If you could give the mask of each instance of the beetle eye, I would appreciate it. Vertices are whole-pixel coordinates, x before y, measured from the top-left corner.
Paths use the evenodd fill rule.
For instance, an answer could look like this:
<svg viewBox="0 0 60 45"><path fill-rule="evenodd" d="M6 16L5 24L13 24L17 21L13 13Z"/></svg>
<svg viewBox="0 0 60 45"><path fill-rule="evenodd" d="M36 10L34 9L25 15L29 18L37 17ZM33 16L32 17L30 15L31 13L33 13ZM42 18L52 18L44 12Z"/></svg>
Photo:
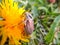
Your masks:
<svg viewBox="0 0 60 45"><path fill-rule="evenodd" d="M33 17L29 15L30 19L31 18Z"/></svg>
<svg viewBox="0 0 60 45"><path fill-rule="evenodd" d="M31 18L32 20L32 15L30 13L26 12L27 18Z"/></svg>

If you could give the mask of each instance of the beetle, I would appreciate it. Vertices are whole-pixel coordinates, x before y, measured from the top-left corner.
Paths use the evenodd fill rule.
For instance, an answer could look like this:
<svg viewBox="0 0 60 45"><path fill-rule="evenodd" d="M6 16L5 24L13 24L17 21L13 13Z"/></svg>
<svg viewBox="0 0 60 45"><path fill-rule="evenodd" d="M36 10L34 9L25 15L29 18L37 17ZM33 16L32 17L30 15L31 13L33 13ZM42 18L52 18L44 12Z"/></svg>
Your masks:
<svg viewBox="0 0 60 45"><path fill-rule="evenodd" d="M30 13L26 12L25 14L26 14L25 26L25 30L26 34L30 35L30 33L31 35L34 30L34 23L32 15Z"/></svg>

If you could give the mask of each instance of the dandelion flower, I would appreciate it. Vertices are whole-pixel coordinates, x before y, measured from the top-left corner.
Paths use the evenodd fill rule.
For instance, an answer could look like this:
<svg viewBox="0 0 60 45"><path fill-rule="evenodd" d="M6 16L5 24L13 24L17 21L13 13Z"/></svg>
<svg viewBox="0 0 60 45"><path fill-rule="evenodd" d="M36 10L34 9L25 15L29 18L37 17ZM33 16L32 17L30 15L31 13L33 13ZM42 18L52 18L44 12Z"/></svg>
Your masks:
<svg viewBox="0 0 60 45"><path fill-rule="evenodd" d="M8 37L9 39L9 45L12 45L10 44L15 45L21 45L20 41L19 43L20 40L25 42L29 42L28 37L30 36L26 34L24 30L24 22L23 22L25 19L25 13L24 15L25 10L24 7L18 8L18 3L13 1L14 0L2 0L2 2L0 2L0 18L2 18L2 20L0 20L0 36L2 36L2 38L0 42L0 45L4 45Z"/></svg>

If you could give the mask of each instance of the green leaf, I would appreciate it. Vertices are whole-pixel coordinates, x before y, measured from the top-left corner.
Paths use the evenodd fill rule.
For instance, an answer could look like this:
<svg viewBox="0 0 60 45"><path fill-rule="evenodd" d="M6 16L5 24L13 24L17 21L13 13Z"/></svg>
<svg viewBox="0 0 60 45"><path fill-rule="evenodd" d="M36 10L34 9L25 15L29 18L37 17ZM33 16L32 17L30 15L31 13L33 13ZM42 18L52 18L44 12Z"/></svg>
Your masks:
<svg viewBox="0 0 60 45"><path fill-rule="evenodd" d="M36 17L40 14L38 14L38 10L37 7L33 6L32 7L32 11L31 11L34 17Z"/></svg>
<svg viewBox="0 0 60 45"><path fill-rule="evenodd" d="M48 44L53 40L55 32L56 32L56 29L54 29L58 26L60 19L60 15L56 17L52 25L51 26L51 27L48 34L46 35L44 39L45 39L46 43L47 44Z"/></svg>
<svg viewBox="0 0 60 45"><path fill-rule="evenodd" d="M42 6L37 9L42 10L46 10L44 11L48 12L48 9L45 7Z"/></svg>

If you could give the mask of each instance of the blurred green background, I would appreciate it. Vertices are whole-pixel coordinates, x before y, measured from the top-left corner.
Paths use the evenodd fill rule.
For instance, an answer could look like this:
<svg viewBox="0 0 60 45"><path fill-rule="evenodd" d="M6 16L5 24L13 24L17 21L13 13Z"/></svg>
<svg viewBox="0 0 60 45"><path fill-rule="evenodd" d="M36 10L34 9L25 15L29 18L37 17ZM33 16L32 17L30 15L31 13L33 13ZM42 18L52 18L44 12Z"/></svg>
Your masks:
<svg viewBox="0 0 60 45"><path fill-rule="evenodd" d="M34 31L31 35L31 41L28 43L26 43L22 42L22 45L60 45L60 0L14 0L17 1L19 3L19 7L24 6L25 6L25 9L31 13L33 15L34 21L35 30Z"/></svg>
<svg viewBox="0 0 60 45"><path fill-rule="evenodd" d="M60 45L60 0L13 0L19 3L19 4L18 8L19 7L25 6L25 9L31 13L33 15L34 23L35 30L34 31L31 35L31 38L29 43L26 43L21 41L22 45ZM0 1L1 1L2 0L0 0Z"/></svg>

